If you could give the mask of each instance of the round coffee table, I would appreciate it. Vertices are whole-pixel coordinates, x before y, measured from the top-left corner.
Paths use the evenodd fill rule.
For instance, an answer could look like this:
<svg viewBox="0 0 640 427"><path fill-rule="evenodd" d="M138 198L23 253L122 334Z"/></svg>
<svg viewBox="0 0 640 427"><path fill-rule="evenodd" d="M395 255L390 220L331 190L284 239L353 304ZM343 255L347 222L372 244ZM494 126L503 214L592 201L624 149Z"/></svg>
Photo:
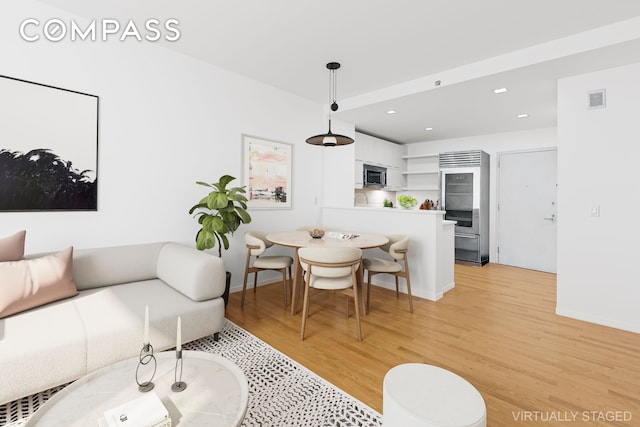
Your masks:
<svg viewBox="0 0 640 427"><path fill-rule="evenodd" d="M193 426L239 426L245 415L248 402L248 382L240 368L230 361L220 356L198 351L183 351L183 369L182 380L187 383L187 388L181 392L171 392L171 386L174 382L175 351L155 353L157 361L157 371L153 380L155 387L150 393L156 393L167 410L174 426L184 425ZM105 367L81 378L57 393L40 408L27 422L26 426L97 426L105 411L142 396L135 379L138 356Z"/></svg>

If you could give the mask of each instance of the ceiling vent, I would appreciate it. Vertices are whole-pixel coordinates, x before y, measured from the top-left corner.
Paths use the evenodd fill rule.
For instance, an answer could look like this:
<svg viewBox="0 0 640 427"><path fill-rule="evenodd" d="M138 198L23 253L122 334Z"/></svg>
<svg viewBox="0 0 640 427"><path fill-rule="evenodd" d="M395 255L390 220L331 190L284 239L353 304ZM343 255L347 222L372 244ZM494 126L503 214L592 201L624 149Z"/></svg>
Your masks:
<svg viewBox="0 0 640 427"><path fill-rule="evenodd" d="M606 104L605 101L606 90L604 89L588 92L588 109L604 108Z"/></svg>

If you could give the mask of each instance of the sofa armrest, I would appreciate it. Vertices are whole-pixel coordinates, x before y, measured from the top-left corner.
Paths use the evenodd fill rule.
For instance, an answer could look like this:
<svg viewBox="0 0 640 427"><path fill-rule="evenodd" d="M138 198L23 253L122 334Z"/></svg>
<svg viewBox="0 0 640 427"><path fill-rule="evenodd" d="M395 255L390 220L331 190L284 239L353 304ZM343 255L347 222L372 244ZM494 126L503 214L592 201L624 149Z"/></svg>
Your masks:
<svg viewBox="0 0 640 427"><path fill-rule="evenodd" d="M224 263L222 259L194 248L175 243L169 242L162 247L158 256L157 265L157 277L176 290L195 301L203 301L222 296L225 290L226 274Z"/></svg>

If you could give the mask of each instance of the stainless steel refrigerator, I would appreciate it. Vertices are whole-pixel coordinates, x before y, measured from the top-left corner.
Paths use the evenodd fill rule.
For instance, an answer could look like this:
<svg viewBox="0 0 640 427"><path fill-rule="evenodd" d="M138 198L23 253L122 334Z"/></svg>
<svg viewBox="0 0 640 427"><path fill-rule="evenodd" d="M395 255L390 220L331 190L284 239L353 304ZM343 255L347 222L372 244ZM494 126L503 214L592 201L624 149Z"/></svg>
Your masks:
<svg viewBox="0 0 640 427"><path fill-rule="evenodd" d="M447 152L439 155L439 162L441 182L441 197L442 209L446 211L445 219L458 221L455 227L455 261L482 266L489 261L489 172L490 156L485 152L478 149L473 151Z"/></svg>

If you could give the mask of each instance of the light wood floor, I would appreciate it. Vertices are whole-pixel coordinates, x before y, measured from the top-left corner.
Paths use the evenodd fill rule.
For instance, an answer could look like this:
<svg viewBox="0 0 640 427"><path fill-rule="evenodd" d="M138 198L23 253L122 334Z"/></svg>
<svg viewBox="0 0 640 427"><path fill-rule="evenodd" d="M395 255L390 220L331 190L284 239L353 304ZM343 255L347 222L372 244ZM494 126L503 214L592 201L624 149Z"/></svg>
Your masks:
<svg viewBox="0 0 640 427"><path fill-rule="evenodd" d="M461 375L479 390L487 406L488 426L552 425L573 426L640 426L640 335L562 317L555 315L556 275L492 264L480 268L455 265L456 287L437 302L416 298L414 314L409 313L405 294L397 300L394 292L376 287L372 288L371 313L362 320L363 342L357 342L354 317L346 318L344 296L324 291L313 296L305 341L299 341L301 315L292 316L282 305L282 283L260 287L255 295L249 291L244 310L240 310L240 293L232 294L227 311L228 318L337 386L382 413L382 384L385 373L395 365L410 362L433 364Z"/></svg>

